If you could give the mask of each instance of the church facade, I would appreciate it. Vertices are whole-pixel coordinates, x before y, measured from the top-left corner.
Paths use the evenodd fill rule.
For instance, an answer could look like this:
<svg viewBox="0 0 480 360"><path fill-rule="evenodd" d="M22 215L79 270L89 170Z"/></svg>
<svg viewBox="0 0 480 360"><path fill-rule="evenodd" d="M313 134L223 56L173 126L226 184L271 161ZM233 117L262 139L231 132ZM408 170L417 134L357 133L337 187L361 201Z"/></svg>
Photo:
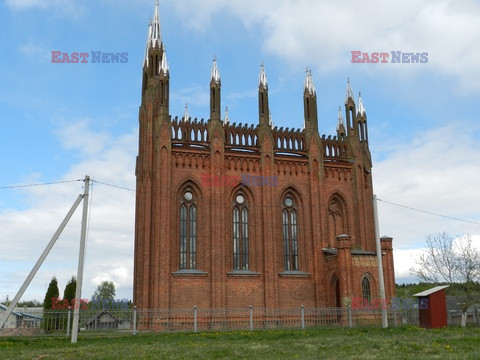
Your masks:
<svg viewBox="0 0 480 360"><path fill-rule="evenodd" d="M335 136L319 135L316 93L311 72L307 71L303 92L304 126L303 130L273 127L269 112L267 76L261 65L258 88L258 122L254 125L230 124L227 115L222 119L221 104L221 81L216 61L212 67L210 85L210 112L208 121L189 118L187 110L182 118L172 118L169 111L169 89L170 75L164 45L161 38L158 2L150 25L143 68L142 100L139 112L139 152L136 165L136 211L134 285L134 304L141 309L209 308L236 308L252 306L260 308L319 307L341 307L345 298L360 297L368 301L379 296L379 288L373 212L372 164L368 140L366 112L360 95L356 100L348 82L343 110L339 108ZM383 237L381 243L386 294L387 298L395 296L392 238Z"/></svg>

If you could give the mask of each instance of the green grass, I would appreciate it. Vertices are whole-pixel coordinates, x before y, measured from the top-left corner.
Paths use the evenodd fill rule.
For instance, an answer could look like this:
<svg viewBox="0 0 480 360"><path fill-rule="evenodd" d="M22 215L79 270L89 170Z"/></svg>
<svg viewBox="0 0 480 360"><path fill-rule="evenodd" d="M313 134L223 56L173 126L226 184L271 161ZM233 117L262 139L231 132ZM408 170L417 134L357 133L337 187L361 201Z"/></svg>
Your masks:
<svg viewBox="0 0 480 360"><path fill-rule="evenodd" d="M437 330L426 330L413 327L400 327L387 329L359 328L352 329L334 328L299 331L290 330L278 331L186 333L165 333L116 336L80 337L77 344L70 344L69 339L56 337L0 337L0 359L162 359L325 359L480 359L480 329L471 327L464 329L455 327Z"/></svg>

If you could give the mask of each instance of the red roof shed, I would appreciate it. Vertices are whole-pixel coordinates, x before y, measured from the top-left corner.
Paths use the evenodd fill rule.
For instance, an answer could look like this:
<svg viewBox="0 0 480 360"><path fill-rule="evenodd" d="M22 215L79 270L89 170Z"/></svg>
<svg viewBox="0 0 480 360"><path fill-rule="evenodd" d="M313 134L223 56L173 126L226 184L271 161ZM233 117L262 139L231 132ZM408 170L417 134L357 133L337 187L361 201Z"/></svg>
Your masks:
<svg viewBox="0 0 480 360"><path fill-rule="evenodd" d="M446 294L445 290L449 285L444 286L438 286L422 292L412 295L419 298L419 319L420 327L427 328L439 328L447 326Z"/></svg>

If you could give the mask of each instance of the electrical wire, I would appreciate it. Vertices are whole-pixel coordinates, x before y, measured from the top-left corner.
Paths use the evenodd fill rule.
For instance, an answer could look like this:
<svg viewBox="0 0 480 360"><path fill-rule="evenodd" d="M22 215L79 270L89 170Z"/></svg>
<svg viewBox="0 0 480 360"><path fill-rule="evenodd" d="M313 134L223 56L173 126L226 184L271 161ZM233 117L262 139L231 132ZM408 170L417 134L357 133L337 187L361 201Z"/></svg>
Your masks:
<svg viewBox="0 0 480 360"><path fill-rule="evenodd" d="M92 182L95 182L99 184L111 187L125 190L135 192L137 191L135 189L131 189L126 187L119 186L107 183L96 180L92 180Z"/></svg>
<svg viewBox="0 0 480 360"><path fill-rule="evenodd" d="M28 184L18 185L4 186L0 187L0 190L4 189L8 189L23 188L30 187L43 186L59 184L70 183L75 182L84 181L84 179L78 179L76 180L70 180L53 182L41 183Z"/></svg>
<svg viewBox="0 0 480 360"><path fill-rule="evenodd" d="M377 200L388 204L414 211L430 215L452 220L462 222L478 225L480 225L480 222L477 222L440 214L400 204L377 198ZM74 180L70 180L42 183L40 183L17 185L6 186L0 187L0 190L5 189L25 188L29 187L44 186L60 184L84 181L84 179L78 179ZM115 188L132 192L136 192L136 190L129 188L95 180L91 178L92 190L93 193L93 183L96 183L114 188ZM94 197L90 196L90 202L89 206L91 210L92 204L93 198ZM91 211L90 210L89 212L89 221L90 219L90 215Z"/></svg>
<svg viewBox="0 0 480 360"><path fill-rule="evenodd" d="M469 223L477 225L480 225L480 223L475 221L465 220L449 216L431 212L403 205L392 202L391 202L377 198L377 200L385 203L400 207L414 211L431 215L448 219L463 222Z"/></svg>

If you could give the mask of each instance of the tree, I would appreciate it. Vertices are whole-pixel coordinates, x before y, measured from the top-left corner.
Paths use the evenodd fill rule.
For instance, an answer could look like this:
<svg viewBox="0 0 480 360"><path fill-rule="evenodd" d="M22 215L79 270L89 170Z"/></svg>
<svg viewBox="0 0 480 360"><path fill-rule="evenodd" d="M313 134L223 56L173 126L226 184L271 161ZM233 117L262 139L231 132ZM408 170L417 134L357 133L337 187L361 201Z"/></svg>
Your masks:
<svg viewBox="0 0 480 360"><path fill-rule="evenodd" d="M453 293L462 305L462 326L466 326L466 321L467 311L473 304L476 316L476 307L479 300L478 292L478 288L480 280L480 251L473 246L471 237L469 235L453 236L445 232L427 236L427 247L418 258L416 263L419 267L410 269L411 274L417 276L423 281L431 283L445 283L453 285Z"/></svg>
<svg viewBox="0 0 480 360"><path fill-rule="evenodd" d="M17 303L17 307L43 307L43 304L37 300L35 298L34 300L30 300L20 301Z"/></svg>
<svg viewBox="0 0 480 360"><path fill-rule="evenodd" d="M76 290L76 280L75 276L72 276L72 277L66 285L64 292L63 298L67 300L70 305L72 304L72 300L75 298Z"/></svg>
<svg viewBox="0 0 480 360"><path fill-rule="evenodd" d="M59 292L57 280L55 277L53 277L48 287L45 297L44 302L44 306L43 327L45 331L54 330L58 329L59 323L58 314L48 313L48 310L52 310L52 298L59 298Z"/></svg>
<svg viewBox="0 0 480 360"><path fill-rule="evenodd" d="M52 298L58 298L59 296L59 292L58 283L56 277L53 277L49 285L43 302L44 310L51 310L52 308Z"/></svg>
<svg viewBox="0 0 480 360"><path fill-rule="evenodd" d="M113 282L109 281L103 281L97 288L94 293L92 297L93 299L110 300L115 300L115 286Z"/></svg>

